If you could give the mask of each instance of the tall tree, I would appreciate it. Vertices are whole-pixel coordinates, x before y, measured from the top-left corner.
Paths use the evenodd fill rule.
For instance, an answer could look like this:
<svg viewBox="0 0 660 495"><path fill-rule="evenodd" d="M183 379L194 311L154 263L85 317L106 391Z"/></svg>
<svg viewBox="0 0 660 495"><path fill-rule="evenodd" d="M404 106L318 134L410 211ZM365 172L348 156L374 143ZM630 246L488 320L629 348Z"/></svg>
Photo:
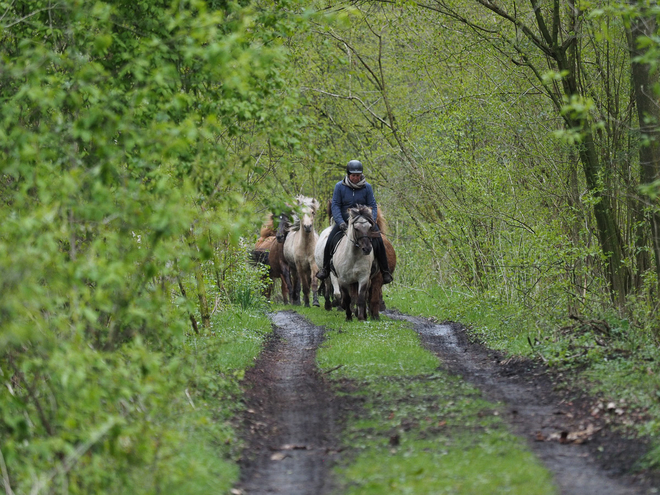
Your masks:
<svg viewBox="0 0 660 495"><path fill-rule="evenodd" d="M641 170L640 180L642 184L650 184L660 179L660 107L657 101L659 76L657 71L646 57L650 48L648 42L657 32L656 11L644 2L633 3L633 15L630 22L629 41L631 56L631 81L636 103L640 133L642 137L642 142L639 153ZM651 241L655 257L656 274L658 281L658 293L660 293L660 212L657 207L644 208L643 201L640 201L639 213L649 219ZM644 232L640 232L640 236L644 237Z"/></svg>

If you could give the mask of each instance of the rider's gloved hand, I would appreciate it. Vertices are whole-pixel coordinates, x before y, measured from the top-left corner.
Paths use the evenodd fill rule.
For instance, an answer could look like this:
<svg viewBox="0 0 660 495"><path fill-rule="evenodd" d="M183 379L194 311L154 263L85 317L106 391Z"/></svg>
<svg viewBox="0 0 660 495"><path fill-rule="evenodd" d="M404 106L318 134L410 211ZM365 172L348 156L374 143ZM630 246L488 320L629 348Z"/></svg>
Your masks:
<svg viewBox="0 0 660 495"><path fill-rule="evenodd" d="M344 222L342 222L339 227L343 232L346 232L347 228L347 224Z"/></svg>

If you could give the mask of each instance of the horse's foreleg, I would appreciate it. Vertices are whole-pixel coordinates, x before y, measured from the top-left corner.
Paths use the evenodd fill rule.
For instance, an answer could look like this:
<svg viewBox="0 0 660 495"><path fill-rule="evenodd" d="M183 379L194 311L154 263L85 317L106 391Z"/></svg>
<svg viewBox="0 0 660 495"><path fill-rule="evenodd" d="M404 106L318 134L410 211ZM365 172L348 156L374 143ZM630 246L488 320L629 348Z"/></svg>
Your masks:
<svg viewBox="0 0 660 495"><path fill-rule="evenodd" d="M358 289L357 306L357 310L358 320L362 321L366 320L366 305L368 286L368 282L366 283L360 283Z"/></svg>
<svg viewBox="0 0 660 495"><path fill-rule="evenodd" d="M288 304L288 299L289 289L285 275L283 273L280 275L281 285L281 290L282 294L283 304Z"/></svg>
<svg viewBox="0 0 660 495"><path fill-rule="evenodd" d="M318 298L319 287L318 280L315 275L319 269L315 263L311 265L311 287L313 298L312 304L317 307L320 306Z"/></svg>
<svg viewBox="0 0 660 495"><path fill-rule="evenodd" d="M351 298L351 305L352 305L351 309L353 313L357 316L358 314L358 310L357 303L359 295L358 292L358 287L359 287L358 283L352 283L349 290Z"/></svg>
<svg viewBox="0 0 660 495"><path fill-rule="evenodd" d="M368 291L369 311L370 315L373 320L379 320L379 314L381 309L384 309L381 307L382 297L382 277L380 273L372 279L370 287Z"/></svg>
<svg viewBox="0 0 660 495"><path fill-rule="evenodd" d="M282 287L282 291L284 304L288 304L289 296L291 299L292 304L293 302L293 291L294 289L292 283L290 271L288 264L281 262L281 275L283 282Z"/></svg>
<svg viewBox="0 0 660 495"><path fill-rule="evenodd" d="M290 267L290 273L292 288L293 289L290 294L291 300L292 305L300 305L300 291L301 287L300 282L300 278L297 271L295 267Z"/></svg>
<svg viewBox="0 0 660 495"><path fill-rule="evenodd" d="M324 279L319 285L319 292L323 295L324 299L324 310L329 311L332 307L330 296L331 292L329 287L330 283L329 284L329 279Z"/></svg>
<svg viewBox="0 0 660 495"><path fill-rule="evenodd" d="M297 265L296 269L297 268L299 276L300 282L302 286L304 305L306 307L310 307L310 297L309 299L311 280L309 266L306 270L302 265Z"/></svg>
<svg viewBox="0 0 660 495"><path fill-rule="evenodd" d="M346 321L352 321L352 315L350 303L351 303L350 291L342 287L341 292L342 297L341 300L343 308L346 314Z"/></svg>
<svg viewBox="0 0 660 495"><path fill-rule="evenodd" d="M341 299L342 299L337 278L334 274L330 274L330 279L332 283L333 300L332 303L333 307L341 308Z"/></svg>

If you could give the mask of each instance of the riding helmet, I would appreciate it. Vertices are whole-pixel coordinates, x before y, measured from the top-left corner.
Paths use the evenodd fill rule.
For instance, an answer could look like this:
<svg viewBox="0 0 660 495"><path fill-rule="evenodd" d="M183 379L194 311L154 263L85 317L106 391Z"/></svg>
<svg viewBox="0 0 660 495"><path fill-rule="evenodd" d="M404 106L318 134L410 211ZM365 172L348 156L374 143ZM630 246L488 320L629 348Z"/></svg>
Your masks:
<svg viewBox="0 0 660 495"><path fill-rule="evenodd" d="M358 174L358 173L362 174L363 172L363 167L361 162L357 160L352 160L348 162L347 167L347 172L349 175L352 174Z"/></svg>

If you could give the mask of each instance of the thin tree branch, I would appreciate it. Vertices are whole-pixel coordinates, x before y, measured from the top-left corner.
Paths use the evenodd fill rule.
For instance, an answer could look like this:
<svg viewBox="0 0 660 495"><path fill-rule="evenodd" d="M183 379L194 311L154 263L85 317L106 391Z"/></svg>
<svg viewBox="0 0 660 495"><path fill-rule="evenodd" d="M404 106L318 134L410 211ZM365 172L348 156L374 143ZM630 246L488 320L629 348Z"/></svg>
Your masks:
<svg viewBox="0 0 660 495"><path fill-rule="evenodd" d="M56 4L45 8L39 9L9 24L2 26L3 29L8 29L24 21L29 18L42 12L49 11L56 8L60 4ZM6 14L6 12L3 16L3 19Z"/></svg>

